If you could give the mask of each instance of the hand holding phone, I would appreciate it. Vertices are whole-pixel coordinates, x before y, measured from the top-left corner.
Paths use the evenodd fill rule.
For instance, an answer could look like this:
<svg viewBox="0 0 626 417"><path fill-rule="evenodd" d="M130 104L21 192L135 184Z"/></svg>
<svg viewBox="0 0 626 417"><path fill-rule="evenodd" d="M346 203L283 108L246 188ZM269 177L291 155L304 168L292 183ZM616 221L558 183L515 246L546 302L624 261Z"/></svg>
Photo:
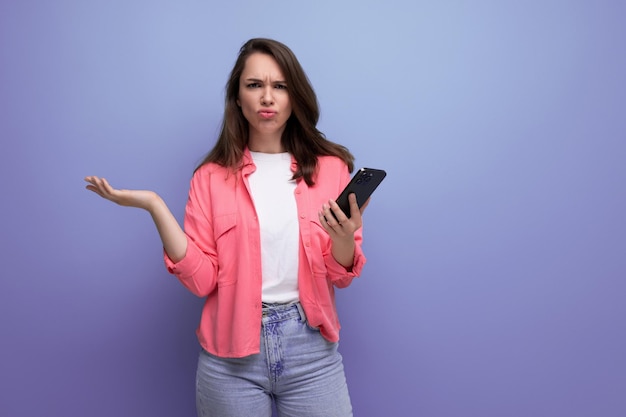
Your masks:
<svg viewBox="0 0 626 417"><path fill-rule="evenodd" d="M348 195L352 193L356 194L357 205L361 208L386 176L386 172L384 170L368 168L360 168L355 174L351 180L339 196L336 201L339 206L346 216L349 218L351 217Z"/></svg>

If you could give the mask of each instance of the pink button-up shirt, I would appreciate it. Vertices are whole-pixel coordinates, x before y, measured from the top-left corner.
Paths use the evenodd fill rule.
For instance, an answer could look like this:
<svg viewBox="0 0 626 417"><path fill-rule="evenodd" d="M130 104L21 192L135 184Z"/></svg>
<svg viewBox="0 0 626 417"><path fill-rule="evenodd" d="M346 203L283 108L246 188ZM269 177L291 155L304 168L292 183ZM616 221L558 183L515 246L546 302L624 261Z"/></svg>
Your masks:
<svg viewBox="0 0 626 417"><path fill-rule="evenodd" d="M169 271L177 277L184 286L199 297L206 297L197 334L201 346L210 353L223 357L242 357L260 352L262 272L261 268L260 228L247 178L256 168L248 150L245 150L243 168L235 173L214 163L204 165L196 171L191 181L184 223L188 246L185 258L174 264L165 253L165 262ZM322 335L331 342L338 342L340 326L335 306L334 287L347 287L359 273L366 261L361 248L362 233L360 228L355 234L356 247L353 266L348 270L337 262L331 254L331 239L319 222L318 213L324 203L337 197L351 178L347 167L338 157L318 157L318 172L313 188L299 179L294 193L299 218L299 260L298 275L299 297L310 326L319 328Z"/></svg>

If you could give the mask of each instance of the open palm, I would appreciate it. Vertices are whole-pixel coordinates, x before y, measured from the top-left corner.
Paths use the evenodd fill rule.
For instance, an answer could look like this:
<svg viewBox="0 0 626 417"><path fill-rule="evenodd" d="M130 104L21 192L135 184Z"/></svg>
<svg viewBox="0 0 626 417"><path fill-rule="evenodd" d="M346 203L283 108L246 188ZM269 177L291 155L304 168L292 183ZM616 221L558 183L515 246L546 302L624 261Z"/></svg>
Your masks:
<svg viewBox="0 0 626 417"><path fill-rule="evenodd" d="M122 206L142 208L148 210L150 206L158 197L153 191L143 190L136 190L116 189L111 186L106 179L95 176L89 176L84 179L89 183L86 188L104 198Z"/></svg>

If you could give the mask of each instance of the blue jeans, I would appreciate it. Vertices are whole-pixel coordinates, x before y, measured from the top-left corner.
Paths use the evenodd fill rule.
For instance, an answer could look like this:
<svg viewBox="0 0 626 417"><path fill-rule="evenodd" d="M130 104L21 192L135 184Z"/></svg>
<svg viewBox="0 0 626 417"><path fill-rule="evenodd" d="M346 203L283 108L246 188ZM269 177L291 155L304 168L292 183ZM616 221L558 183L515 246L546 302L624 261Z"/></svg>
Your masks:
<svg viewBox="0 0 626 417"><path fill-rule="evenodd" d="M198 417L272 417L272 400L280 417L352 417L352 410L341 357L336 344L329 342L321 336L319 330L309 327L299 304L273 305L263 308L260 354L239 358L221 358L204 351L200 352L196 380L196 396Z"/></svg>

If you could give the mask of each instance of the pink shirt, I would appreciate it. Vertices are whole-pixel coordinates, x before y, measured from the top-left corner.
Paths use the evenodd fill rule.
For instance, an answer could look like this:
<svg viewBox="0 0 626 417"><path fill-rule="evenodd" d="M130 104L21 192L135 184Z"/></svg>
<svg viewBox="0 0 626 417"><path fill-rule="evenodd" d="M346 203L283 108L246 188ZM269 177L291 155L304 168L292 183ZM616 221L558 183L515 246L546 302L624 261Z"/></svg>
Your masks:
<svg viewBox="0 0 626 417"><path fill-rule="evenodd" d="M206 164L197 170L191 181L184 223L188 246L185 258L174 264L165 253L165 262L169 272L175 275L186 288L199 297L206 297L197 334L201 346L210 353L223 357L242 357L260 352L262 274L261 269L260 230L247 178L256 169L248 150L245 150L243 168L235 173L216 164ZM356 246L353 266L349 271L334 260L331 251L331 240L319 222L318 213L324 203L337 197L349 181L350 175L346 166L338 157L318 157L318 173L313 187L309 187L303 180L298 180L295 192L300 234L298 275L299 297L310 326L319 328L322 335L331 342L338 342L340 326L335 306L334 287L347 287L360 272L366 260L361 249L362 228L355 233ZM292 170L297 165L293 159Z"/></svg>

